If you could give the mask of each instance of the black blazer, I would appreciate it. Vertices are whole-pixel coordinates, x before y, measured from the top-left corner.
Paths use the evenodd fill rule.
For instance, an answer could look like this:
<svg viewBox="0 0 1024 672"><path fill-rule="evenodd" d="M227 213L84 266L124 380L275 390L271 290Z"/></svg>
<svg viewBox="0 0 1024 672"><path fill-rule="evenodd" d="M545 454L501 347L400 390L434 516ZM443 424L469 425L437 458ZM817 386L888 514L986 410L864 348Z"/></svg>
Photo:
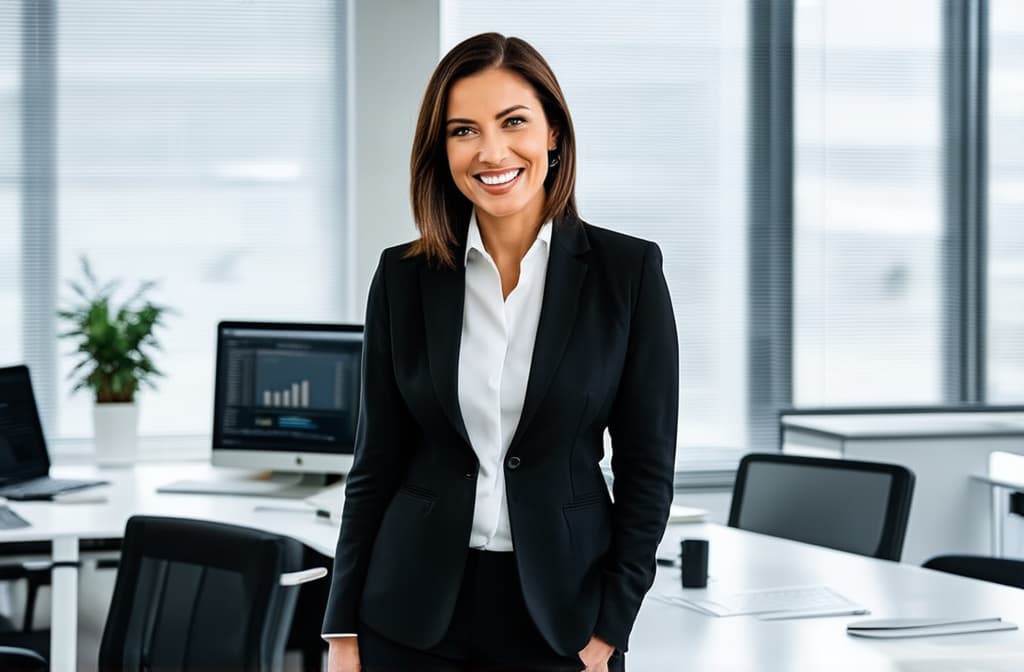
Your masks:
<svg viewBox="0 0 1024 672"><path fill-rule="evenodd" d="M672 308L657 245L570 219L553 228L543 302L521 419L505 458L506 491L513 543L525 602L541 633L559 654L575 655L594 633L624 651L637 611L655 576L655 550L664 531L672 496L678 405L678 343ZM356 633L360 621L391 640L423 650L439 642L449 625L462 577L473 517L478 463L466 433L458 403L457 384L464 297L464 249L457 252L458 270L440 270L418 257L403 259L404 245L384 251L369 292L365 332L362 399L353 467L350 471L323 633ZM606 426L613 445L614 505L599 467Z"/></svg>

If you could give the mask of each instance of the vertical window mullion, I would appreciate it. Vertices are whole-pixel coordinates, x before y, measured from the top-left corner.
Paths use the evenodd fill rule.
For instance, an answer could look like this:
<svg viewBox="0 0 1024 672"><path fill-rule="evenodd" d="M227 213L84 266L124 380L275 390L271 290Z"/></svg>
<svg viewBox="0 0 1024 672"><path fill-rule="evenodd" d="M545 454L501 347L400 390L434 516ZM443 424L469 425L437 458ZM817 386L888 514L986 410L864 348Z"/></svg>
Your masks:
<svg viewBox="0 0 1024 672"><path fill-rule="evenodd" d="M21 69L22 90L21 103L22 221L21 254L23 359L31 368L36 398L47 434L55 428L57 359L55 311L57 298L56 92L56 0L22 0Z"/></svg>
<svg viewBox="0 0 1024 672"><path fill-rule="evenodd" d="M793 37L794 3L790 0L750 3L750 78L749 137L750 147L748 213L748 381L748 450L775 450L778 442L778 410L792 404L793 300L793 142Z"/></svg>
<svg viewBox="0 0 1024 672"><path fill-rule="evenodd" d="M944 82L943 91L945 183L944 196L946 242L944 251L943 380L943 396L946 403L985 401L985 295L986 141L987 0L944 0Z"/></svg>

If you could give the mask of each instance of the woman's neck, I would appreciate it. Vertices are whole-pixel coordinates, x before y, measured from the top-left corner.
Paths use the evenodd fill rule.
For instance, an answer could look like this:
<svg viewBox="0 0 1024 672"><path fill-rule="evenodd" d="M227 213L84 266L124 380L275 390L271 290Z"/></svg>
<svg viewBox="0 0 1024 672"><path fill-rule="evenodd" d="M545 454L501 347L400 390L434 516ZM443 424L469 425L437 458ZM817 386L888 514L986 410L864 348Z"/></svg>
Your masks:
<svg viewBox="0 0 1024 672"><path fill-rule="evenodd" d="M506 218L495 218L477 211L477 222L484 247L497 267L501 281L503 299L507 299L518 284L520 273L520 263L530 249L536 239L542 224L539 213L533 214L520 213Z"/></svg>
<svg viewBox="0 0 1024 672"><path fill-rule="evenodd" d="M526 224L515 226L503 221L489 225L478 219L481 237L485 249L499 267L507 263L513 263L517 265L523 259L535 240L540 229L540 225Z"/></svg>
<svg viewBox="0 0 1024 672"><path fill-rule="evenodd" d="M513 263L517 265L527 253L535 240L541 227L541 212L523 212L507 217L497 218L477 209L476 214L482 241L488 253L499 267Z"/></svg>

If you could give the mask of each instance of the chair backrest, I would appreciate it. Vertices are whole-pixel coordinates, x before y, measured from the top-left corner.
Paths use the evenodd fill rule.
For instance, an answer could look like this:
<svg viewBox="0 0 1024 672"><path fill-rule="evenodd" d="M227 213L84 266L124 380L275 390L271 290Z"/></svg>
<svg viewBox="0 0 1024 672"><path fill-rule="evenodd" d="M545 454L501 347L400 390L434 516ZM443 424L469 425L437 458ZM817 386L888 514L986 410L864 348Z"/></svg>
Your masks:
<svg viewBox="0 0 1024 672"><path fill-rule="evenodd" d="M279 575L302 568L302 545L294 539L244 527L186 519L134 516L127 523L115 589L100 648L99 664L100 670L280 670L298 588L279 586Z"/></svg>
<svg viewBox="0 0 1024 672"><path fill-rule="evenodd" d="M19 647L5 646L0 646L0 670L7 672L46 672L49 668L46 659L35 651Z"/></svg>
<svg viewBox="0 0 1024 672"><path fill-rule="evenodd" d="M741 460L734 487L729 518L729 526L874 557L899 561L902 552L914 485L914 474L900 465L771 453L767 454L751 453Z"/></svg>
<svg viewBox="0 0 1024 672"><path fill-rule="evenodd" d="M972 555L945 555L935 557L927 561L922 565L926 568L1014 587L1024 589L1024 560Z"/></svg>

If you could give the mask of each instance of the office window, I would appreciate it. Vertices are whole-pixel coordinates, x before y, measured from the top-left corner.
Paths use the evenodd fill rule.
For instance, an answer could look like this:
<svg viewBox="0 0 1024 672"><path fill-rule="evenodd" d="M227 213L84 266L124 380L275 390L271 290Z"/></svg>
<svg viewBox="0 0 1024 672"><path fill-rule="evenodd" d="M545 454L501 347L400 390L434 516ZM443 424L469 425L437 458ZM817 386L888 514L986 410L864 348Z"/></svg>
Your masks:
<svg viewBox="0 0 1024 672"><path fill-rule="evenodd" d="M86 254L100 277L123 279L125 294L142 279L157 279L161 288L152 296L177 310L159 336L164 348L155 361L167 375L156 392L141 392L141 431L145 434L204 434L210 431L216 321L223 319L339 320L343 314L343 239L335 135L337 86L335 1L321 0L282 3L199 0L153 3L92 0L56 3L57 215L56 257L61 299L69 296L64 280L79 275L79 257ZM55 435L63 437L91 435L89 394L70 395L71 343L59 342L58 381L36 381L41 385L58 385ZM6 113L17 90L17 67L18 22L5 2L0 9L0 104ZM0 275L0 308L18 314L19 291L10 276L19 266L17 246L9 246L5 228ZM18 216L7 217L13 184L6 179L0 186L0 227L18 226ZM6 150L18 114L0 114L0 146ZM4 319L3 359L20 358L8 345L8 334L18 334ZM1 151L0 174L8 175L12 152Z"/></svg>
<svg viewBox="0 0 1024 672"><path fill-rule="evenodd" d="M20 92L20 2L0 3L0 325L0 364L16 361L21 351L21 287L19 258L21 245L19 188L20 182L20 147L19 126L21 97Z"/></svg>
<svg viewBox="0 0 1024 672"><path fill-rule="evenodd" d="M589 223L654 240L661 246L679 328L681 367L679 458L681 466L704 455L717 460L723 450L740 448L746 443L746 194L747 0L658 1L619 3L521 1L510 12L507 6L461 0L444 2L443 49L471 35L492 30L525 38L541 51L559 78L573 115L579 149L577 191L581 213Z"/></svg>
<svg viewBox="0 0 1024 672"><path fill-rule="evenodd" d="M941 92L942 4L939 0L805 0L795 3L794 310L794 403L801 406L936 403L941 401L943 293L941 270L943 233Z"/></svg>
<svg viewBox="0 0 1024 672"><path fill-rule="evenodd" d="M988 181L988 219L987 394L990 403L1024 402L1024 5L1017 0L991 0L990 9Z"/></svg>

